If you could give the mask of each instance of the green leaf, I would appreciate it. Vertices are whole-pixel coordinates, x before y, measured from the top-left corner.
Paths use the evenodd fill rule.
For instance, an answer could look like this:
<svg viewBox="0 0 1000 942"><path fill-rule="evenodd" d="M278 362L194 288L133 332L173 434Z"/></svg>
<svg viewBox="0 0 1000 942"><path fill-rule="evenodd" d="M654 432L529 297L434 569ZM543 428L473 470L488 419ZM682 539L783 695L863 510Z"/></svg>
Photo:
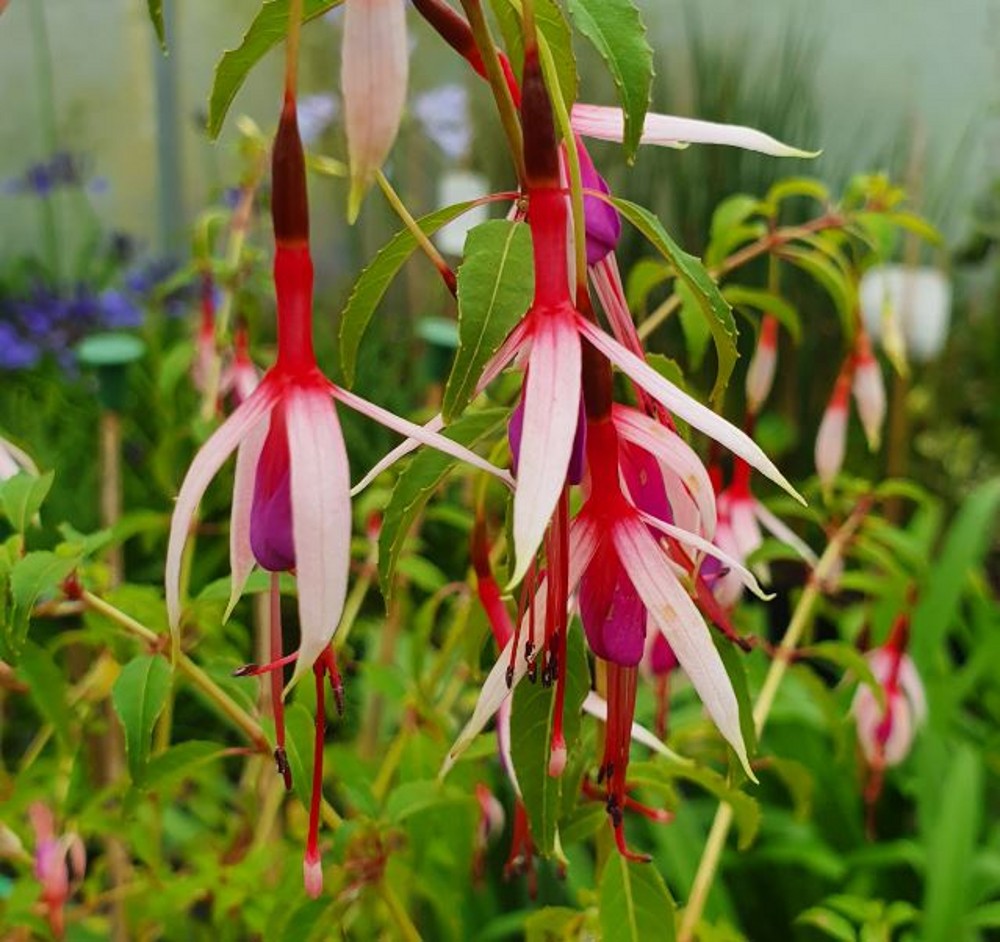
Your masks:
<svg viewBox="0 0 1000 942"><path fill-rule="evenodd" d="M146 767L142 785L145 790L161 789L173 784L203 765L222 757L227 752L217 744L210 741L190 740L171 746L165 751L151 758Z"/></svg>
<svg viewBox="0 0 1000 942"><path fill-rule="evenodd" d="M556 848L557 821L560 809L562 778L548 775L553 718L556 700L554 687L543 684L540 677L533 683L525 678L514 691L511 718L511 756L531 825L532 836L542 856L550 856ZM567 639L567 662L564 709L564 734L568 752L573 750L579 731L582 705L590 686L589 670L580 631L571 631Z"/></svg>
<svg viewBox="0 0 1000 942"><path fill-rule="evenodd" d="M23 534L40 509L52 485L54 478L54 472L50 471L36 477L23 472L17 474L3 482L0 488L0 504L6 517L16 531Z"/></svg>
<svg viewBox="0 0 1000 942"><path fill-rule="evenodd" d="M467 792L455 787L447 786L439 779L404 782L395 788L388 797L385 807L385 816L391 824L398 825L414 815L427 811L463 804L475 804L475 798Z"/></svg>
<svg viewBox="0 0 1000 942"><path fill-rule="evenodd" d="M722 287L722 293L728 303L734 308L742 306L750 307L763 313L772 315L786 328L797 345L801 339L801 323L799 314L795 307L782 297L772 292L733 284Z"/></svg>
<svg viewBox="0 0 1000 942"><path fill-rule="evenodd" d="M653 939L663 942L671 942L676 938L675 919L675 904L655 865L629 860L613 851L609 856L600 880L599 903L600 922L603 942L646 942Z"/></svg>
<svg viewBox="0 0 1000 942"><path fill-rule="evenodd" d="M416 238L405 228L393 236L388 243L379 250L373 260L362 272L355 283L341 316L339 334L341 360L346 386L354 383L357 358L361 341L377 306L400 269L417 247ZM468 201L440 209L417 220L418 227L428 236L475 205L475 201Z"/></svg>
<svg viewBox="0 0 1000 942"><path fill-rule="evenodd" d="M296 702L286 707L285 715L286 737L286 751L292 778L293 789L305 808L310 807L314 737L315 726L313 718L301 703Z"/></svg>
<svg viewBox="0 0 1000 942"><path fill-rule="evenodd" d="M1000 476L981 485L966 498L950 526L941 551L937 554L925 584L921 588L921 598L913 614L911 652L920 670L927 669L943 646L945 637L954 622L969 573L981 564L995 534L995 523L1000 506Z"/></svg>
<svg viewBox="0 0 1000 942"><path fill-rule="evenodd" d="M630 0L569 0L568 7L578 29L589 39L605 61L616 85L624 116L624 134L623 145L627 162L632 163L639 145L649 104L653 73L653 51L646 39L646 28L638 10Z"/></svg>
<svg viewBox="0 0 1000 942"><path fill-rule="evenodd" d="M950 752L946 767L937 771L944 779L933 810L927 809L926 820L932 822L926 845L928 863L925 879L923 931L921 937L924 942L950 942L955 938L954 931L964 920L971 902L969 890L982 809L983 771L981 759L971 746L963 745L960 749Z"/></svg>
<svg viewBox="0 0 1000 942"><path fill-rule="evenodd" d="M875 678L866 657L853 646L843 641L825 641L801 648L800 655L804 658L819 658L853 673L859 681L869 686L880 701L884 696L884 690Z"/></svg>
<svg viewBox="0 0 1000 942"><path fill-rule="evenodd" d="M732 684L739 708L740 727L748 758L752 763L758 747L756 730L753 717L753 706L749 691L744 653L740 650L720 633L713 631L711 636ZM745 774L734 751L727 745L731 760L731 765L737 780L745 780Z"/></svg>
<svg viewBox="0 0 1000 942"><path fill-rule="evenodd" d="M645 208L624 199L613 198L612 202L621 214L629 220L671 264L676 272L679 282L685 285L707 321L715 343L718 359L718 372L711 399L718 405L727 385L738 356L736 343L737 331L731 309L701 261L685 252L671 239L655 216Z"/></svg>
<svg viewBox="0 0 1000 942"><path fill-rule="evenodd" d="M112 701L125 732L127 760L133 783L138 786L143 785L147 764L151 737L154 725L164 706L171 686L171 670L166 660L158 655L145 655L134 659L124 666L112 689Z"/></svg>
<svg viewBox="0 0 1000 942"><path fill-rule="evenodd" d="M647 307L648 296L654 289L672 277L673 269L659 259L647 258L641 258L633 265L628 274L625 287L626 301L630 311L645 311Z"/></svg>
<svg viewBox="0 0 1000 942"><path fill-rule="evenodd" d="M392 596L393 575L409 529L434 491L459 461L455 458L426 447L416 454L399 476L383 515L382 525L379 535L379 573L382 592L387 604ZM471 447L499 430L508 417L508 410L495 408L468 412L442 432L445 436L467 447Z"/></svg>
<svg viewBox="0 0 1000 942"><path fill-rule="evenodd" d="M570 27L558 3L553 0L535 0L534 7L536 26L552 56L558 78L560 93L568 109L577 98L578 78ZM503 35L504 45L516 74L521 74L523 67L523 32L520 18L521 12L520 0L490 0L490 4Z"/></svg>
<svg viewBox="0 0 1000 942"><path fill-rule="evenodd" d="M857 942L857 934L849 920L835 912L821 907L812 907L802 912L796 919L797 924L813 927L839 942Z"/></svg>
<svg viewBox="0 0 1000 942"><path fill-rule="evenodd" d="M147 0L148 16L154 28L161 49L166 53L167 47L166 42L163 9L163 0Z"/></svg>
<svg viewBox="0 0 1000 942"><path fill-rule="evenodd" d="M529 914L526 919L522 916L525 942L553 942L553 940L565 940L579 937L577 933L570 934L573 928L579 926L584 918L584 914L571 908L550 906Z"/></svg>
<svg viewBox="0 0 1000 942"><path fill-rule="evenodd" d="M457 272L459 345L443 397L442 412L446 422L461 413L475 395L475 388L483 367L527 310L531 302L534 289L531 236L527 224L495 220L478 225L468 234L462 263Z"/></svg>
<svg viewBox="0 0 1000 942"><path fill-rule="evenodd" d="M853 302L854 290L839 267L819 251L793 246L786 246L780 249L780 257L806 272L827 292L833 301L847 336L852 336L854 331L853 314Z"/></svg>
<svg viewBox="0 0 1000 942"><path fill-rule="evenodd" d="M42 595L55 590L77 565L79 558L62 556L50 551L32 552L17 560L10 572L10 589L13 605L10 617L4 622L2 639L5 659L16 660L27 633L30 616L35 604Z"/></svg>
<svg viewBox="0 0 1000 942"><path fill-rule="evenodd" d="M711 336L708 325L702 314L698 298L682 283L678 283L677 292L682 302L678 314L685 341L689 364L692 370L698 370L703 362Z"/></svg>
<svg viewBox="0 0 1000 942"><path fill-rule="evenodd" d="M759 212L761 208L761 202L755 197L741 193L736 193L724 199L714 210L710 226L710 237L712 241L723 239L730 230L743 225L750 216Z"/></svg>
<svg viewBox="0 0 1000 942"><path fill-rule="evenodd" d="M225 52L217 64L209 104L208 131L212 139L217 138L229 108L250 71L267 52L284 40L287 30L289 0L265 0L238 47ZM343 0L304 0L303 21L312 20L340 4ZM155 2L160 0L150 0L150 7Z"/></svg>
<svg viewBox="0 0 1000 942"><path fill-rule="evenodd" d="M779 181L772 186L766 196L764 202L770 209L772 213L777 212L778 204L784 200L793 197L806 197L825 204L831 200L828 188L818 180L804 177L791 177Z"/></svg>
<svg viewBox="0 0 1000 942"><path fill-rule="evenodd" d="M71 734L72 718L66 699L66 681L49 652L36 644L28 642L21 653L18 665L18 673L28 685L33 700L40 713L53 728L62 746L69 748L72 740Z"/></svg>

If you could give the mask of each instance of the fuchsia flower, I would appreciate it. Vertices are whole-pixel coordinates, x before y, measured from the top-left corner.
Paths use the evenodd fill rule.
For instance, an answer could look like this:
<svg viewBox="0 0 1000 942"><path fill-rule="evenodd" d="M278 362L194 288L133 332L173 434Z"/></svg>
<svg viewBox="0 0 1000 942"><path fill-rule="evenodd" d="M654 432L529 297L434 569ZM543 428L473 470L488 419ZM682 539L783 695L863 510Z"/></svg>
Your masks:
<svg viewBox="0 0 1000 942"><path fill-rule="evenodd" d="M202 275L201 283L199 323L195 338L195 347L194 358L191 365L191 380L196 390L203 393L208 385L217 353L215 331L215 287L211 274L207 272Z"/></svg>
<svg viewBox="0 0 1000 942"><path fill-rule="evenodd" d="M61 939L65 932L64 907L72 892L71 877L78 881L83 879L86 867L86 853L83 843L76 834L68 834L61 837L56 837L54 817L50 809L41 802L33 802L29 808L28 812L35 839L35 876L41 886L41 898L46 908L46 913L53 935Z"/></svg>
<svg viewBox="0 0 1000 942"><path fill-rule="evenodd" d="M233 404L237 406L250 397L261 381L260 372L250 357L248 332L245 324L238 323L234 332L233 349L232 356L223 371L220 381L220 396L231 395Z"/></svg>
<svg viewBox="0 0 1000 942"><path fill-rule="evenodd" d="M875 451L879 448L886 411L886 393L881 369L874 355L869 337L863 329L859 329L855 344L854 371L852 390L858 412L870 450Z"/></svg>
<svg viewBox="0 0 1000 942"><path fill-rule="evenodd" d="M394 142L401 119L407 91L409 54L406 33L404 0L346 0L343 31L341 79L351 179L348 215L351 222L356 218L364 195L386 158Z"/></svg>
<svg viewBox="0 0 1000 942"><path fill-rule="evenodd" d="M272 664L242 669L241 674L271 672L278 745L275 753L279 769L290 784L281 717L281 666L293 659L297 660L293 682L312 667L316 676L318 704L314 789L305 865L306 886L310 893L319 893L322 879L316 842L321 780L324 675L329 675L336 696L340 691L339 677L329 644L338 625L345 598L350 558L351 514L348 460L333 400L337 400L416 441L427 443L507 481L506 475L473 453L438 434L415 425L334 385L319 370L312 349L312 281L305 171L293 94L287 92L273 152L273 216L276 244L274 275L277 298L278 357L258 386L210 438L196 456L181 487L171 524L166 567L166 597L170 626L176 638L181 620L180 573L183 549L201 496L225 460L238 449L230 535L232 587L228 613L235 604L255 563L273 572L294 570L297 582L301 642L297 655L282 658L277 578L272 579Z"/></svg>
<svg viewBox="0 0 1000 942"><path fill-rule="evenodd" d="M835 382L834 388L821 420L815 444L815 464L820 483L825 489L829 488L842 467L846 449L847 424L851 379L850 361L848 359L842 368Z"/></svg>
<svg viewBox="0 0 1000 942"><path fill-rule="evenodd" d="M752 416L757 414L770 393L776 371L778 348L778 321L773 315L765 314L762 320L757 344L747 372L746 381L746 390L747 410Z"/></svg>

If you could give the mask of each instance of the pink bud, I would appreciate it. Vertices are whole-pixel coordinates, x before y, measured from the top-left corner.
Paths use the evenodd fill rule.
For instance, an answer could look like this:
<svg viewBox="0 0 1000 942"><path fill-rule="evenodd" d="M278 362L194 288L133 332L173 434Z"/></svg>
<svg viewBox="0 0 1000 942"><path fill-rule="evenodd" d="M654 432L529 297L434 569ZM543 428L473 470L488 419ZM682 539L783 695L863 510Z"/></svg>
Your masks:
<svg viewBox="0 0 1000 942"><path fill-rule="evenodd" d="M375 177L391 148L399 126L406 96L408 76L408 55L404 0L347 0L344 20L341 79L345 110L345 120L351 175L348 215L351 221L356 219L364 193Z"/></svg>
<svg viewBox="0 0 1000 942"><path fill-rule="evenodd" d="M505 822L505 814L503 806L484 783L478 782L475 789L476 797L480 807L480 822L481 832L484 839L498 836L503 830Z"/></svg>
<svg viewBox="0 0 1000 942"><path fill-rule="evenodd" d="M749 366L746 379L746 395L748 411L754 415L758 412L771 391L776 370L777 356L777 340L778 322L772 315L765 315L762 321L759 339Z"/></svg>
<svg viewBox="0 0 1000 942"><path fill-rule="evenodd" d="M858 340L853 383L853 393L869 447L873 451L879 447L886 410L886 394L882 373L878 362L874 356L867 335L862 332Z"/></svg>
<svg viewBox="0 0 1000 942"><path fill-rule="evenodd" d="M850 375L843 369L838 377L832 394L821 421L815 444L815 464L820 481L824 488L828 488L842 467L846 448L846 438L848 411L848 399L850 388Z"/></svg>
<svg viewBox="0 0 1000 942"><path fill-rule="evenodd" d="M323 875L321 861L319 857L311 857L308 852L303 862L303 870L304 884L307 895L313 899L318 898L323 889Z"/></svg>
<svg viewBox="0 0 1000 942"><path fill-rule="evenodd" d="M549 776L556 778L562 775L566 765L567 759L567 748L564 737L560 734L557 740L554 735L550 751L548 770Z"/></svg>
<svg viewBox="0 0 1000 942"><path fill-rule="evenodd" d="M870 652L866 657L876 681L882 686L885 700L885 709L881 707L873 691L866 685L859 686L852 705L852 712L856 720L859 742L867 761L874 765L895 766L902 762L909 752L917 729L926 717L926 701L923 686L911 658L905 653L886 646Z"/></svg>

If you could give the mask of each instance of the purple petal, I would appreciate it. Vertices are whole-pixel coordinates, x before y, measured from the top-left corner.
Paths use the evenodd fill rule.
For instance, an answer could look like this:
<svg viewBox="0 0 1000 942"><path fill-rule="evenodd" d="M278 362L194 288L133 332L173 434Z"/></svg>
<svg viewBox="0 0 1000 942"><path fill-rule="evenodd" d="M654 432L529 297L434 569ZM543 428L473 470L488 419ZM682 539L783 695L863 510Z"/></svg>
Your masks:
<svg viewBox="0 0 1000 942"><path fill-rule="evenodd" d="M621 234L621 219L615 208L597 196L589 195L585 192L583 199L585 223L587 262L589 266L594 266L615 250ZM597 171L584 145L577 139L577 149L580 162L581 180L584 190L598 191L604 194L610 194L610 190L605 180Z"/></svg>
<svg viewBox="0 0 1000 942"><path fill-rule="evenodd" d="M257 462L252 503L250 513L250 542L254 557L264 569L274 572L286 571L294 568L296 559L292 523L290 466L285 404L280 402L273 411L267 437Z"/></svg>
<svg viewBox="0 0 1000 942"><path fill-rule="evenodd" d="M592 565L586 570L580 582L579 599L580 615L589 645L597 656L622 666L635 666L641 661L645 643L646 609L627 574L619 561L610 541L604 541Z"/></svg>

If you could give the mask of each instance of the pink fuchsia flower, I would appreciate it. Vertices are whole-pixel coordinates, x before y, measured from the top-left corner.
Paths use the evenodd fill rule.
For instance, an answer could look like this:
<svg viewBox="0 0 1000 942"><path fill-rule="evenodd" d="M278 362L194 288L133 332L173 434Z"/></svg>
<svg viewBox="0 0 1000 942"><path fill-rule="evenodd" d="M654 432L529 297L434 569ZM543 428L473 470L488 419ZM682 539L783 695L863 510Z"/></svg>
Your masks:
<svg viewBox="0 0 1000 942"><path fill-rule="evenodd" d="M4 437L0 436L0 481L6 480L21 472L25 472L32 475L38 475L38 469L34 462L28 454Z"/></svg>
<svg viewBox="0 0 1000 942"><path fill-rule="evenodd" d="M351 178L348 213L350 221L356 219L364 195L388 155L397 134L407 93L409 55L405 22L405 0L346 0L343 31L341 81Z"/></svg>
<svg viewBox="0 0 1000 942"><path fill-rule="evenodd" d="M874 770L899 765L909 753L917 730L927 717L927 705L923 685L912 660L905 650L908 633L905 616L897 624L888 642L882 647L870 651L866 656L872 674L882 690L884 706L869 685L859 685L850 709L857 723L858 740L866 760Z"/></svg>
<svg viewBox="0 0 1000 942"><path fill-rule="evenodd" d="M756 415L769 395L772 387L776 369L778 350L778 321L773 315L765 314L762 320L756 347L747 372L746 381L746 392L747 410L752 415Z"/></svg>
<svg viewBox="0 0 1000 942"><path fill-rule="evenodd" d="M750 483L750 468L744 461L737 459L734 463L733 483L718 496L719 525L715 537L717 545L745 565L749 558L763 543L763 530L794 550L811 569L818 561L816 554L797 534L759 501L753 494ZM743 584L735 573L727 572L719 575L713 585L713 591L720 604L727 608L733 607L743 595ZM770 577L767 565L759 565L754 569L759 578L769 581Z"/></svg>
<svg viewBox="0 0 1000 942"><path fill-rule="evenodd" d="M195 338L194 358L191 365L191 380L196 390L203 392L207 389L215 364L217 353L215 330L215 315L216 311L214 282L211 274L205 271L201 280L199 323Z"/></svg>
<svg viewBox="0 0 1000 942"><path fill-rule="evenodd" d="M63 938L65 928L64 907L71 894L72 888L71 879L82 880L86 867L86 853L82 841L74 834L68 834L61 837L56 837L54 817L50 809L41 802L35 802L27 809L35 838L34 873L41 886L41 898L46 908L46 914L54 937Z"/></svg>
<svg viewBox="0 0 1000 942"><path fill-rule="evenodd" d="M247 400L260 383L261 373L250 357L248 332L245 323L238 323L234 332L232 357L223 371L220 381L220 395L224 396L229 395L236 406Z"/></svg>
<svg viewBox="0 0 1000 942"><path fill-rule="evenodd" d="M165 575L167 608L172 633L177 639L181 619L180 574L183 550L200 498L217 471L235 449L237 454L230 535L232 587L227 616L240 596L254 565L276 572L290 570L296 574L301 641L297 655L282 658L278 580L271 579L272 664L242 669L241 674L271 672L277 738L276 761L288 785L290 778L284 754L281 669L289 660L297 660L293 682L312 668L316 680L318 701L312 803L304 869L306 891L316 895L322 886L317 837L322 778L321 763L324 728L323 682L328 675L337 696L341 684L329 645L343 611L350 559L351 513L348 460L334 404L334 399L421 443L429 443L507 481L506 475L473 453L438 434L400 418L334 385L319 370L312 348L312 263L310 253L304 158L297 127L294 97L287 92L272 157L273 196L272 211L276 243L274 276L277 299L278 357L258 386L210 438L195 457L182 484L171 523Z"/></svg>

